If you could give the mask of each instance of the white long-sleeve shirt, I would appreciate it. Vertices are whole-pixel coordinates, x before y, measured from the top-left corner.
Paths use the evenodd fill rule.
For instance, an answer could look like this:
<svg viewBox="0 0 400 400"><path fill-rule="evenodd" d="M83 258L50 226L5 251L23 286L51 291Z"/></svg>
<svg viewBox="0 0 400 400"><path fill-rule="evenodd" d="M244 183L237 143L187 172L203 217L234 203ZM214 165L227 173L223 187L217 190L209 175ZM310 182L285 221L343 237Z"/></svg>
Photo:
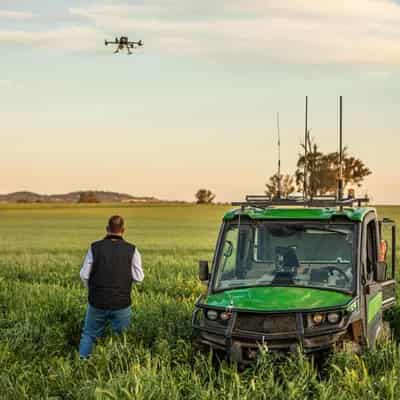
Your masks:
<svg viewBox="0 0 400 400"><path fill-rule="evenodd" d="M134 282L142 282L144 278L144 273L142 268L142 264L141 255L137 248L136 248L133 255L132 260L131 268L132 272L132 277ZM93 254L90 246L86 255L80 271L80 277L86 287L88 287L88 283L93 263Z"/></svg>

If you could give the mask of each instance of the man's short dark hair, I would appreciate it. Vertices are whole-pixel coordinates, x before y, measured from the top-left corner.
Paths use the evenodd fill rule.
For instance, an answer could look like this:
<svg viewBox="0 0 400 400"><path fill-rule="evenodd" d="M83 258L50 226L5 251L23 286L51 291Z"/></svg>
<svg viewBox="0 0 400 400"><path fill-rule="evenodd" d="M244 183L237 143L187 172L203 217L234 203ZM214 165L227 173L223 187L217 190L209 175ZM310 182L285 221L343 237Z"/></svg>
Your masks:
<svg viewBox="0 0 400 400"><path fill-rule="evenodd" d="M108 229L110 233L119 233L123 231L124 227L124 220L121 216L117 215L116 215L109 217L108 225Z"/></svg>

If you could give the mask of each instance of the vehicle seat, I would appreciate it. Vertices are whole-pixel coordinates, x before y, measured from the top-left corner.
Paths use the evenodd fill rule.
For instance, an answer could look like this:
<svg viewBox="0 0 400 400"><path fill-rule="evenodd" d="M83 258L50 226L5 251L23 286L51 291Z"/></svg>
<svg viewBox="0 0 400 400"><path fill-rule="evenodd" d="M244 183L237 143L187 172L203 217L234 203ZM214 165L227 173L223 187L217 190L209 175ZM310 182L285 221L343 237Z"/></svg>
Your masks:
<svg viewBox="0 0 400 400"><path fill-rule="evenodd" d="M300 265L297 255L294 249L289 247L286 252L284 256L283 262L283 266L285 270L289 270L293 268L297 269Z"/></svg>

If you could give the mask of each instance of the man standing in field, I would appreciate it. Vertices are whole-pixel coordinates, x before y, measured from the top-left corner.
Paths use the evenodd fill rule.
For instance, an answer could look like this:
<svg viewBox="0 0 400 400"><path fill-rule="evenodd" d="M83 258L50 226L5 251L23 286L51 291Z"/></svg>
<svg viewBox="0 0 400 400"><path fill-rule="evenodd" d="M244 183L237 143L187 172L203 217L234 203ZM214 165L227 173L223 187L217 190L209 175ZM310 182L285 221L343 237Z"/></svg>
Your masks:
<svg viewBox="0 0 400 400"><path fill-rule="evenodd" d="M114 332L121 333L129 327L131 318L131 292L132 284L143 281L144 275L141 263L141 257L137 248L123 239L124 229L124 219L120 216L112 216L108 221L106 237L102 240L92 243L87 253L80 272L80 276L83 282L88 289L88 304L83 331L81 338L79 351L82 358L87 358L91 353L95 340L104 334L105 325L109 321Z"/></svg>

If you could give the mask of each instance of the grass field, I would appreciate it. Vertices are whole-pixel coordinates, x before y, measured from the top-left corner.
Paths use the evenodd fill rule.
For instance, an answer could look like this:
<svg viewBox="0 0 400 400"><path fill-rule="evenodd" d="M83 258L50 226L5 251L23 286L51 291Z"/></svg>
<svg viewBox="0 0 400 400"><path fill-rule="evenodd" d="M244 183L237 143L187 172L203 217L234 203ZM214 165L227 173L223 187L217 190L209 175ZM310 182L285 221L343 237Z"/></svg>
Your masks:
<svg viewBox="0 0 400 400"><path fill-rule="evenodd" d="M334 355L320 377L309 359L296 355L283 362L266 355L253 367L240 374L228 364L213 366L209 357L198 354L192 347L190 321L192 308L196 298L204 289L197 279L198 259L211 259L224 206L98 206L0 205L0 399L259 399L400 399L400 348L397 342L388 343L359 357L342 354ZM79 360L77 349L86 303L86 292L79 279L79 268L90 241L102 237L107 217L115 212L125 216L128 228L126 238L136 244L142 253L146 277L144 283L134 288L133 297L134 314L132 327L125 337L109 337L98 344L90 360L83 362ZM379 208L379 214L394 218L400 223L400 207ZM395 326L400 318L400 310L395 309L393 316Z"/></svg>

